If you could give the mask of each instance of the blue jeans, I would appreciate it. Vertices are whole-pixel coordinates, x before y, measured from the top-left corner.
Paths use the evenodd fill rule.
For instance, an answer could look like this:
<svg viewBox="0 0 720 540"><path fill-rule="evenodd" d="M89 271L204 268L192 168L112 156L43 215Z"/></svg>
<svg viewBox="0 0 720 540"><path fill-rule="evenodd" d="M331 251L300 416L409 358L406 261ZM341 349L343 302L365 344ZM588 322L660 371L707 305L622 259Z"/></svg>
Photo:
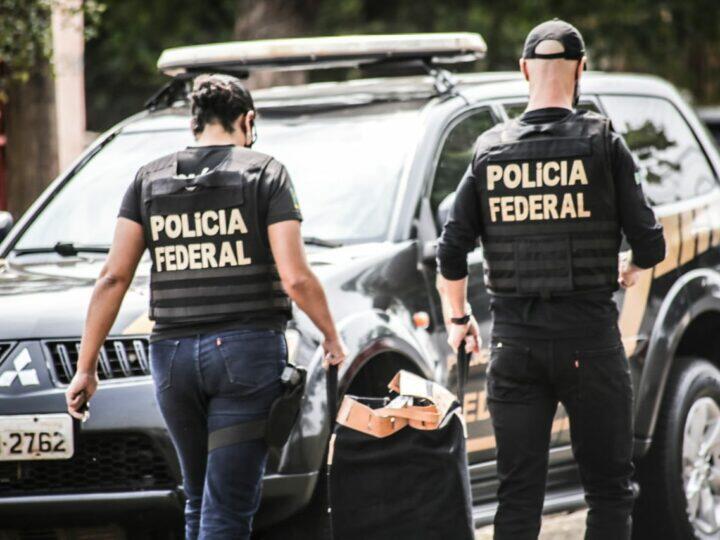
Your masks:
<svg viewBox="0 0 720 540"><path fill-rule="evenodd" d="M263 475L268 451L264 440L258 439L217 448L208 454L208 434L218 429L267 416L271 404L281 392L280 376L287 358L287 348L283 333L267 330L235 330L175 339L161 340L150 344L150 359L157 400L180 460L186 497L185 516L186 540L249 539L253 517L259 507Z"/></svg>

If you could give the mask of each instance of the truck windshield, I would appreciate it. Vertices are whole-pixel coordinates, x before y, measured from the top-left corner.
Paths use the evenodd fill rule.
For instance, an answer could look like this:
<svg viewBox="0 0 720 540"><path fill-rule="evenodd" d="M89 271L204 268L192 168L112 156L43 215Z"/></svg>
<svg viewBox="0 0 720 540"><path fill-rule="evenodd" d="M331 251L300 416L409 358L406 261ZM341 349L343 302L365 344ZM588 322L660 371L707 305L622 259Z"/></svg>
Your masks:
<svg viewBox="0 0 720 540"><path fill-rule="evenodd" d="M255 149L275 157L286 166L295 186L304 220L303 235L323 240L348 243L382 240L386 237L398 184L406 158L418 134L419 105L396 103L335 110L302 115L261 115L258 124L259 137ZM172 129L153 130L151 121L145 119L146 131L124 130L97 152L55 195L29 226L15 245L15 249L39 248L69 242L77 245L106 246L111 243L114 226L122 197L140 166L156 158L194 143L189 130ZM184 117L182 124L189 124Z"/></svg>

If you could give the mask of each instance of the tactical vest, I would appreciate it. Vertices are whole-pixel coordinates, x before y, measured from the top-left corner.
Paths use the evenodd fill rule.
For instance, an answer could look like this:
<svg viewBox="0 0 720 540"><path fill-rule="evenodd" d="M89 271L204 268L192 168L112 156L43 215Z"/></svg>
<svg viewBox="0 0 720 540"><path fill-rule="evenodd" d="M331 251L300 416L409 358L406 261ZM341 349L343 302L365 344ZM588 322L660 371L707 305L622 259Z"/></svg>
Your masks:
<svg viewBox="0 0 720 540"><path fill-rule="evenodd" d="M483 223L481 236L485 261L484 273L485 283L490 292L497 295L549 297L616 289L618 257L621 236L609 152L609 121L602 115L582 111L569 114L567 118L554 123L531 125L516 119L497 126L479 138L476 155L485 157L485 165L477 171L480 188Z"/></svg>
<svg viewBox="0 0 720 540"><path fill-rule="evenodd" d="M283 290L270 248L263 234L257 201L248 199L249 183L260 181L268 158L245 149L233 149L215 169L193 177L177 176L178 153L151 163L141 170L142 218L146 241L152 260L150 283L150 319L163 324L178 324L216 322L237 318L238 314L279 311L289 313L290 300Z"/></svg>

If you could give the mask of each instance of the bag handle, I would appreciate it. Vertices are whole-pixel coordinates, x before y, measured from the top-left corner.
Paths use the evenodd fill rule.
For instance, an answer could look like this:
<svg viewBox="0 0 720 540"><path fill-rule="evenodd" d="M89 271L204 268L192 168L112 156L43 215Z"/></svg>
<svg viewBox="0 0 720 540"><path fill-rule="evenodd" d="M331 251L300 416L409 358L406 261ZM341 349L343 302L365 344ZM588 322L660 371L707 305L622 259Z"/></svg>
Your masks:
<svg viewBox="0 0 720 540"><path fill-rule="evenodd" d="M459 346L457 354L457 390L456 392L461 411L464 405L464 392L468 377L470 357L470 354L466 352L465 346L467 342L463 339Z"/></svg>
<svg viewBox="0 0 720 540"><path fill-rule="evenodd" d="M374 410L374 414L379 417L386 418L402 418L428 424L435 425L439 424L440 420L440 415L435 405L427 407L419 407L417 406L398 408L397 409L385 407Z"/></svg>
<svg viewBox="0 0 720 540"><path fill-rule="evenodd" d="M335 426L338 409L338 367L335 365L329 365L326 371L327 412L328 410L329 419L330 433L332 433Z"/></svg>

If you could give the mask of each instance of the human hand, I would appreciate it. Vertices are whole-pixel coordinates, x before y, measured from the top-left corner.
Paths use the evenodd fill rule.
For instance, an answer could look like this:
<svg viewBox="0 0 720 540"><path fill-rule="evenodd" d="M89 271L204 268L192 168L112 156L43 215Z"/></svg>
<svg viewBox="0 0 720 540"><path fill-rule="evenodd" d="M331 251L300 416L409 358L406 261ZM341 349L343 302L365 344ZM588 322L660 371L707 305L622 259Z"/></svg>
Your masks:
<svg viewBox="0 0 720 540"><path fill-rule="evenodd" d="M89 401L96 391L98 383L98 376L96 371L88 372L77 371L67 389L65 395L69 414L75 418L82 420L87 419L88 413L85 406L89 405Z"/></svg>
<svg viewBox="0 0 720 540"><path fill-rule="evenodd" d="M347 349L343 341L338 335L330 339L326 338L323 342L322 346L324 351L323 366L326 370L331 365L337 366L339 367L345 359L347 355Z"/></svg>
<svg viewBox="0 0 720 540"><path fill-rule="evenodd" d="M619 254L618 269L618 282L620 286L626 289L635 285L637 282L639 275L642 271L642 269L633 264L628 252Z"/></svg>
<svg viewBox="0 0 720 540"><path fill-rule="evenodd" d="M473 315L470 320L466 325L450 324L448 330L448 343L454 352L457 352L463 340L465 340L465 351L468 353L479 353L482 340L479 334L479 328Z"/></svg>

